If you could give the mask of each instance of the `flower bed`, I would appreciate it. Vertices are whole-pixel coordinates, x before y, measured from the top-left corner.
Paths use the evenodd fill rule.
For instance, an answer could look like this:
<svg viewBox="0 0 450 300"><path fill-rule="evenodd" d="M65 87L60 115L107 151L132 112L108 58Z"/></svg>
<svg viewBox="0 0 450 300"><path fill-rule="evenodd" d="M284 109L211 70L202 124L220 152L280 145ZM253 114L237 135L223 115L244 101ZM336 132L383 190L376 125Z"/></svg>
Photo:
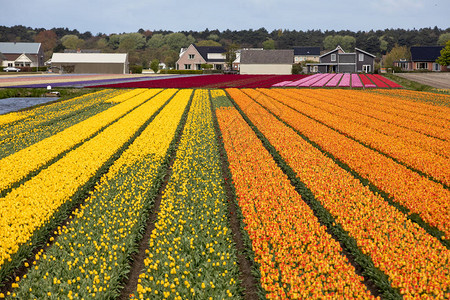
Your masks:
<svg viewBox="0 0 450 300"><path fill-rule="evenodd" d="M361 79L362 83L363 84L365 88L373 88L378 87L365 75L367 74L359 74L359 78ZM353 81L352 82L353 84Z"/></svg>
<svg viewBox="0 0 450 300"><path fill-rule="evenodd" d="M338 86L341 87L350 87L350 81L351 77L350 74L347 73L343 75L341 81L340 81Z"/></svg>
<svg viewBox="0 0 450 300"><path fill-rule="evenodd" d="M363 83L361 81L360 76L359 78L358 74L351 74L351 86L355 88L361 88L363 87Z"/></svg>
<svg viewBox="0 0 450 300"><path fill-rule="evenodd" d="M340 81L342 77L345 74L340 73L339 74L335 74L333 78L324 86L328 87L336 87Z"/></svg>

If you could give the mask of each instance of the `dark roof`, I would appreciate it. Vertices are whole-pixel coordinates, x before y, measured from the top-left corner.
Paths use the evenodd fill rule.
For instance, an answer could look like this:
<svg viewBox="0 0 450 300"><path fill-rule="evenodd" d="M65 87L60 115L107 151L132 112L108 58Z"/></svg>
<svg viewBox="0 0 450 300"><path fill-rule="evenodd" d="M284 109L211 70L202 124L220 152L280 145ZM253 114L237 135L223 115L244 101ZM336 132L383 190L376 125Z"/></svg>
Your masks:
<svg viewBox="0 0 450 300"><path fill-rule="evenodd" d="M242 50L241 53L240 60L241 64L293 64L294 60L294 50Z"/></svg>
<svg viewBox="0 0 450 300"><path fill-rule="evenodd" d="M441 55L440 52L442 50L444 46L413 46L410 48L411 56L411 60L413 61L434 62Z"/></svg>
<svg viewBox="0 0 450 300"><path fill-rule="evenodd" d="M320 54L321 48L319 47L294 47L294 55L308 55L319 56Z"/></svg>
<svg viewBox="0 0 450 300"><path fill-rule="evenodd" d="M207 54L210 53L225 53L226 51L227 50L223 47L219 46L196 46L194 43L194 46L203 58L203 59L207 61L211 61L213 60L208 60ZM223 61L225 60L221 60L219 61Z"/></svg>

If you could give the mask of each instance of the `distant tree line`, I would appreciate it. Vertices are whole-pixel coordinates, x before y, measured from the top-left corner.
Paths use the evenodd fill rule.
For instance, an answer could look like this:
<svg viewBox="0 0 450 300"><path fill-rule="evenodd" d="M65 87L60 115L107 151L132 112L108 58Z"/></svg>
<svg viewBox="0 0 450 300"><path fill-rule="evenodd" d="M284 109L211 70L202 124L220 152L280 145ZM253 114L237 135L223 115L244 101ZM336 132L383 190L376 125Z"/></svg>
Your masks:
<svg viewBox="0 0 450 300"><path fill-rule="evenodd" d="M47 60L55 52L62 52L66 49L95 49L105 53L122 52L128 52L130 64L138 65L148 69L152 61L158 60L173 68L179 56L180 48L188 46L192 43L205 46L216 46L250 48L281 49L290 49L295 46L317 46L325 50L333 50L338 44L345 50L352 50L357 47L380 57L391 52L396 47L403 47L407 49L412 46L445 45L450 38L450 28L442 29L437 27L416 29L392 29L364 31L355 32L347 30L336 31L332 30L309 30L305 31L289 30L274 30L270 32L263 28L255 30L227 30L223 31L206 29L202 31L186 31L176 32L161 30L152 31L141 29L133 33L126 33L108 34L98 33L94 35L89 31L82 33L77 30L71 30L67 28L53 28L49 30L42 28L32 28L19 25L10 27L0 26L0 42L41 42Z"/></svg>

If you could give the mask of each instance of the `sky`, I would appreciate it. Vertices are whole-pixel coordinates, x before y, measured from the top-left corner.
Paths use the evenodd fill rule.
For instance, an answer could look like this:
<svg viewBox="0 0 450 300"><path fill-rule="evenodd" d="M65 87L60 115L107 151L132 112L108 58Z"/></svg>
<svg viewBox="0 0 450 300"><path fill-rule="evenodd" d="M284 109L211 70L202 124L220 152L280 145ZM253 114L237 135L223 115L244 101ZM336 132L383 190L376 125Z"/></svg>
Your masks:
<svg viewBox="0 0 450 300"><path fill-rule="evenodd" d="M173 0L28 0L16 1L0 0L0 6L3 12L11 12L8 14L0 13L0 25L7 26L22 25L34 28L44 28L48 29L62 27L84 32L89 31L93 34L101 33L112 34L110 33L136 32L141 28L145 30L198 31L217 29L221 31L228 29L233 30L258 29L263 27L270 32L277 29L302 30L337 30L366 31L391 28L414 29L437 26L442 29L450 28L450 0L324 0L220 0L193 0L189 1Z"/></svg>

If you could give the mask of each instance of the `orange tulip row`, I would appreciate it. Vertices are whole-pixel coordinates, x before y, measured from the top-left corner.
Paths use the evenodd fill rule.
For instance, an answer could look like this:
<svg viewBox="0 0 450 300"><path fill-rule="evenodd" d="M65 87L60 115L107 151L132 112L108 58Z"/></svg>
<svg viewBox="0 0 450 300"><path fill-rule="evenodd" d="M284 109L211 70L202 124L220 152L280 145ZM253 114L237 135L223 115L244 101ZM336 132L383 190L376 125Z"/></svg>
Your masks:
<svg viewBox="0 0 450 300"><path fill-rule="evenodd" d="M441 107L442 105L446 106L450 106L450 95L446 94L440 94L432 92L422 92L411 90L402 89L390 90L379 89L369 90L370 93L389 96L393 98L398 102L397 98L398 99L406 100L407 103L411 104L411 101L416 101L415 105L424 106L431 110L433 107L438 113L442 112ZM450 119L450 115L444 116L446 119ZM431 106L425 104L432 104ZM424 104L423 102L429 102Z"/></svg>
<svg viewBox="0 0 450 300"><path fill-rule="evenodd" d="M279 101L308 116L334 129L363 143L404 163L409 166L421 171L445 184L450 185L450 160L444 157L431 153L413 145L409 145L397 139L385 135L374 130L325 111L292 99L274 91L267 91ZM247 89L243 90L256 98L262 97L258 91Z"/></svg>
<svg viewBox="0 0 450 300"><path fill-rule="evenodd" d="M439 127L449 127L448 122L449 118L442 106L431 105L426 103L409 101L406 99L397 99L390 96L380 95L368 93L364 91L351 91L347 90L340 94L341 97L350 101L356 101L363 105L368 105L365 107L370 107L374 109L386 112L392 115L394 115L426 124L430 124L430 123ZM424 98L418 93L418 99ZM442 96L450 99L450 96L446 96Z"/></svg>
<svg viewBox="0 0 450 300"><path fill-rule="evenodd" d="M323 153L299 136L296 132L285 125L241 91L236 89L226 89L237 104L280 154L287 164L293 169L297 176L312 192L317 200L322 204L349 235L354 238L361 251L372 258L374 265L388 275L392 286L399 289L402 294L409 297L435 297L442 298L450 296L450 271L448 267L450 260L450 251L437 240L416 224L407 219L405 215L390 205L378 195L374 194L346 171L341 168L330 158L326 157ZM284 116L288 115L300 119L300 114L290 112L282 107L271 104L271 109L278 111ZM342 144L344 137L336 138L328 136L329 140L336 144ZM302 129L308 130L312 127L321 127L319 123L311 124L304 123ZM263 97L257 99L262 102Z"/></svg>
<svg viewBox="0 0 450 300"><path fill-rule="evenodd" d="M445 233L447 238L450 238L450 192L437 183L433 182L386 157L365 147L358 143L319 123L276 101L255 91L245 90L255 99L296 129L319 145L325 150L357 172L363 177L368 179L381 190L385 191L396 201L419 215L429 224L438 228ZM285 102L284 96L280 94L276 99ZM285 101L293 101L291 98Z"/></svg>
<svg viewBox="0 0 450 300"><path fill-rule="evenodd" d="M318 298L329 296L348 298L373 298L362 283L362 278L355 274L355 270L341 254L342 250L340 246L326 231L326 226L321 226L311 210L296 191L285 174L280 169L254 133L235 108L220 108L216 112L222 135L237 196L237 200L242 211L254 252L260 267L262 285L270 299L305 297ZM313 280L316 284L310 284Z"/></svg>
<svg viewBox="0 0 450 300"><path fill-rule="evenodd" d="M382 119L384 115L392 117L391 114L361 106L362 102L357 104L347 102L342 97L334 95L330 95L322 90L291 90L281 89L279 90L269 90L271 96L281 93L307 106L311 109L322 110L327 112L337 117L342 118L349 122L373 129L397 141L398 140L407 145L413 145L423 150L449 158L450 156L450 148L448 142L423 134L411 129L391 123ZM262 92L267 93L263 89Z"/></svg>
<svg viewBox="0 0 450 300"><path fill-rule="evenodd" d="M399 108L395 107L401 100L384 96L379 96L365 92L351 91L340 91L339 95L342 100L347 102L356 103L365 107L366 109L384 112L382 116L385 121L417 131L421 133L449 141L450 137L447 129L449 127L446 115L448 110L440 106L427 105L423 103L413 102L409 101L409 105L404 105ZM330 97L334 97L336 94L329 91L322 91Z"/></svg>

